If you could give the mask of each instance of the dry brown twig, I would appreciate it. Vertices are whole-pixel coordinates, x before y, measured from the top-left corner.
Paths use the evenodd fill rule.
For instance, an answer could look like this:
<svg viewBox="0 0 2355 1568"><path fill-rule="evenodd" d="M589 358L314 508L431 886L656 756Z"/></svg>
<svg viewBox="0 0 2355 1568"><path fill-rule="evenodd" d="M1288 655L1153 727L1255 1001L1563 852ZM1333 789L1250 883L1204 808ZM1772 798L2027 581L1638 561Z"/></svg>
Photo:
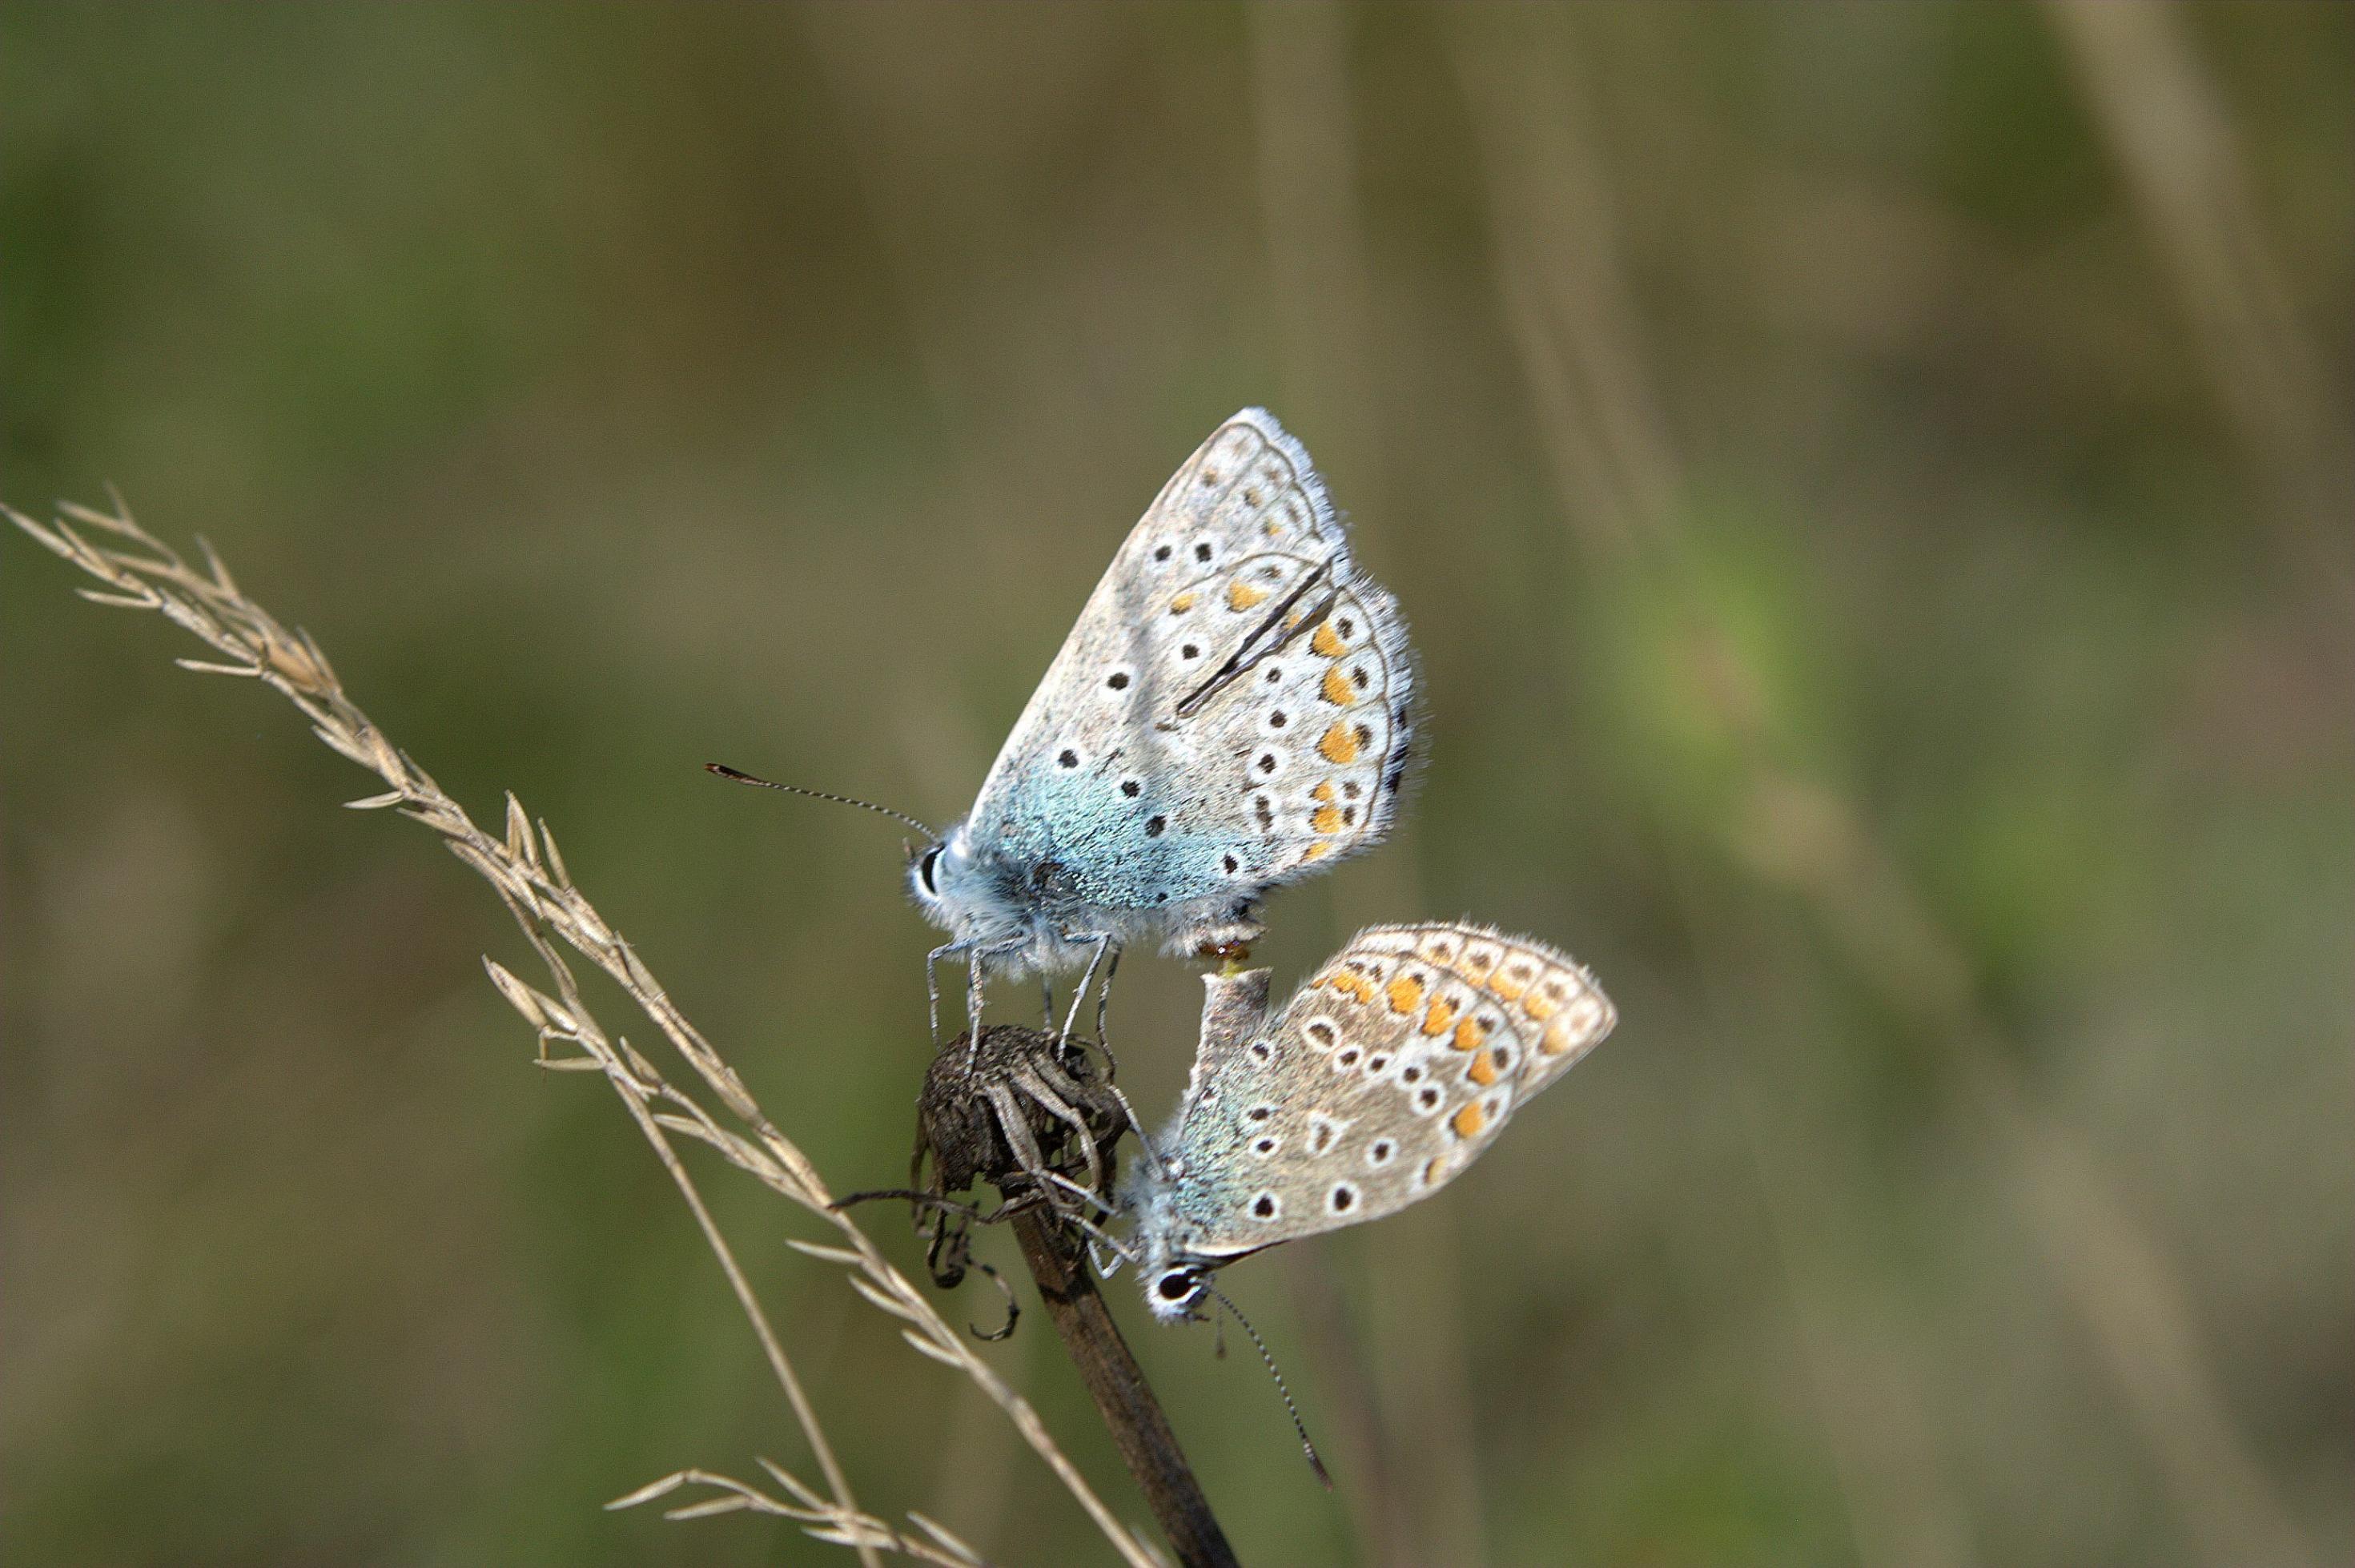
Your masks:
<svg viewBox="0 0 2355 1568"><path fill-rule="evenodd" d="M1156 1568L1158 1556L1112 1513L1055 1443L1036 1411L972 1349L845 1211L799 1148L772 1124L736 1073L687 1019L633 948L575 887L545 821L535 823L509 793L503 837L485 832L348 699L325 655L305 632L286 627L242 592L208 545L202 571L136 525L118 496L112 515L65 502L48 525L0 507L33 539L108 586L77 590L94 603L158 612L224 656L221 661L180 657L183 668L257 679L294 703L326 745L381 777L389 790L348 804L356 809L392 808L429 827L501 896L549 971L553 992L534 987L487 957L485 964L498 991L538 1033L546 1068L602 1072L679 1188L746 1316L824 1477L820 1492L764 1458L760 1461L791 1502L721 1475L687 1468L607 1505L632 1507L692 1484L715 1489L710 1499L667 1510L672 1519L750 1509L795 1520L811 1537L850 1547L869 1565L884 1552L956 1568L973 1568L983 1560L938 1525L911 1513L912 1534L861 1510L787 1354L677 1151L674 1136L698 1141L834 1229L839 1245L788 1240L800 1252L847 1269L853 1290L901 1324L901 1336L916 1351L968 1376L1005 1414L1131 1568ZM632 996L736 1125L731 1127L667 1079L636 1049L601 1028L583 1001L570 966L553 937L595 964ZM73 525L128 542L130 549L92 542Z"/></svg>

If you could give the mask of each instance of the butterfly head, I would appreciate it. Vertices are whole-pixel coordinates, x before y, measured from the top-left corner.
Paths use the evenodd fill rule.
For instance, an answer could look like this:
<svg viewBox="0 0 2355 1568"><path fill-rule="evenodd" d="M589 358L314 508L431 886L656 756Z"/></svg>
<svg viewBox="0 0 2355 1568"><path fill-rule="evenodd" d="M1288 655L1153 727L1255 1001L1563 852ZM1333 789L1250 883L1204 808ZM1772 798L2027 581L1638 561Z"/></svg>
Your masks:
<svg viewBox="0 0 2355 1568"><path fill-rule="evenodd" d="M928 918L944 928L962 935L963 912L972 901L972 859L964 825L959 822L940 837L923 845L910 845L908 880L911 894Z"/></svg>
<svg viewBox="0 0 2355 1568"><path fill-rule="evenodd" d="M941 901L939 868L947 848L945 839L921 846L911 844L908 848L908 877L911 895L928 912Z"/></svg>
<svg viewBox="0 0 2355 1568"><path fill-rule="evenodd" d="M1208 1292L1209 1273L1192 1264L1173 1264L1144 1275L1148 1306L1156 1317L1166 1321L1190 1317Z"/></svg>
<svg viewBox="0 0 2355 1568"><path fill-rule="evenodd" d="M1137 1260L1139 1282L1147 1306L1156 1318L1167 1323L1190 1318L1208 1294L1214 1268L1188 1250L1186 1230L1174 1212L1174 1188L1183 1168L1174 1157L1157 1160L1147 1157L1132 1166L1124 1183L1122 1201L1135 1219L1130 1254Z"/></svg>
<svg viewBox="0 0 2355 1568"><path fill-rule="evenodd" d="M1027 933L1034 923L1018 900L1012 898L1003 865L975 849L965 826L960 822L926 844L910 847L907 881L911 897L927 918L959 941L996 947Z"/></svg>
<svg viewBox="0 0 2355 1568"><path fill-rule="evenodd" d="M1213 1269L1198 1257L1188 1256L1178 1242L1167 1214L1166 1198L1159 1201L1148 1198L1140 1209L1136 1240L1141 1254L1138 1276L1147 1306L1157 1319L1168 1323L1192 1317L1209 1292Z"/></svg>

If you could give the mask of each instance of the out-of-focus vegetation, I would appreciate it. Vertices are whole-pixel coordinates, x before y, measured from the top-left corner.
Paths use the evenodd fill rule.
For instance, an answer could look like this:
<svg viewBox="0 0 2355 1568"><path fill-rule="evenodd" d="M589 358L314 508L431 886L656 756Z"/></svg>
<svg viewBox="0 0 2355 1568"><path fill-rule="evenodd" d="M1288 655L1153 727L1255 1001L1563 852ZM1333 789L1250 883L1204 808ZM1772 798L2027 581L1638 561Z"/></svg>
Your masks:
<svg viewBox="0 0 2355 1568"><path fill-rule="evenodd" d="M922 951L888 825L714 784L708 757L953 817L1133 517L1221 415L1265 401L1314 451L1426 657L1431 761L1411 827L1392 847L1272 904L1280 986L1366 920L1471 912L1578 952L1621 1004L1619 1034L1443 1198L1390 1221L1239 1265L1225 1281L1286 1361L1342 1485L1318 1490L1253 1360L1133 1317L1135 1337L1246 1561L1277 1563L2260 1563L2344 1561L2355 1547L2349 935L2355 923L2346 361L2355 257L2354 27L2340 6L1641 6L1560 10L1102 7L82 9L0 10L0 484L20 507L118 485L151 528L217 539L256 596L319 634L356 696L479 815L513 785L557 827L573 870L837 1185L897 1180L924 1057ZM679 1465L802 1457L751 1341L662 1172L595 1085L540 1075L476 958L518 946L503 912L405 825L335 809L369 786L261 693L173 672L174 633L75 602L66 568L4 539L5 909L0 1014L0 1541L23 1563L841 1562L841 1553L751 1519L674 1526L592 1506ZM1009 1563L1092 1560L1087 1525L979 1401L780 1242L793 1217L714 1177L868 1508L926 1509ZM1198 997L1184 967L1137 956L1120 976L1124 1083L1157 1108L1181 1083ZM1051 1341L1034 1321L996 1354L1126 1515L1142 1512Z"/></svg>

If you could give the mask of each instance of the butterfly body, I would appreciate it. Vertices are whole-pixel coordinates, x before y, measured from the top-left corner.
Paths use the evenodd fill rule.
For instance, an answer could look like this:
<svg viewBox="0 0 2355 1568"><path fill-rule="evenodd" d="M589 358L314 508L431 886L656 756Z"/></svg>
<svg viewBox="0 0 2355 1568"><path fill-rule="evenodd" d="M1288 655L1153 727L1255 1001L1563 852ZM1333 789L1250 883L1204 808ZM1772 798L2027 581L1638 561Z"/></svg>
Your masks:
<svg viewBox="0 0 2355 1568"><path fill-rule="evenodd" d="M1259 933L1255 902L1218 892L1184 901L1135 907L1124 901L1124 893L1087 876L1092 823L1075 811L1067 821L1069 838L1036 848L985 843L960 823L945 836L932 867L932 889L924 887L922 859L910 872L916 895L956 939L949 945L973 953L987 972L1014 976L1070 972L1090 964L1103 941L1116 950L1173 933L1172 948L1189 952L1216 943L1250 941Z"/></svg>
<svg viewBox="0 0 2355 1568"><path fill-rule="evenodd" d="M911 892L951 939L935 956L965 956L979 973L1010 976L1069 971L1139 943L1186 955L1248 943L1259 934L1261 896L1379 842L1394 818L1406 772L1415 674L1394 600L1359 571L1305 452L1263 411L1246 410L1223 424L1175 474L1121 548L1006 742L968 815L911 863Z"/></svg>
<svg viewBox="0 0 2355 1568"><path fill-rule="evenodd" d="M1520 1104L1552 1082L1609 1032L1616 1015L1593 977L1568 957L1537 942L1458 923L1371 928L1359 933L1271 1019L1265 1009L1266 973L1211 977L1201 1042L1177 1121L1157 1143L1160 1159L1141 1161L1128 1193L1147 1304L1165 1320L1186 1317L1218 1268L1280 1242L1380 1217L1433 1194L1485 1151Z"/></svg>

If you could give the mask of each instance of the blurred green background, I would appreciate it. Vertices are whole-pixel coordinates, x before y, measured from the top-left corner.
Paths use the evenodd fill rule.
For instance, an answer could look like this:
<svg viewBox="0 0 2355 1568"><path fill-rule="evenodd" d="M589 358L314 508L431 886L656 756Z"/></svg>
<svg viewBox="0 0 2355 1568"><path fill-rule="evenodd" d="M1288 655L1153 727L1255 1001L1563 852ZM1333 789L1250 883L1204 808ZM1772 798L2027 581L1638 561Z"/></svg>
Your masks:
<svg viewBox="0 0 2355 1568"><path fill-rule="evenodd" d="M358 700L486 822L509 786L556 827L576 874L839 1189L899 1179L925 1046L919 921L888 824L715 784L706 758L954 817L1135 516L1222 415L1264 401L1309 444L1425 656L1430 764L1395 845L1272 903L1279 987L1368 920L1472 913L1577 952L1621 1004L1619 1034L1444 1196L1393 1221L1241 1264L1225 1280L1285 1361L1341 1487L1316 1488L1259 1367L1118 1302L1246 1562L1287 1564L2322 1564L2355 1552L2355 1200L2349 955L2355 905L2348 454L2355 29L2342 5L1714 7L87 8L0 10L0 272L7 498L125 496L165 537L208 536L262 602L320 635ZM75 573L5 538L5 904L0 1108L0 1540L27 1564L847 1562L770 1520L667 1523L595 1506L666 1470L809 1461L677 1195L602 1087L544 1073L477 962L529 955L484 886L404 822L336 808L374 787L261 689L175 672L176 631L74 600ZM870 1509L927 1510L1008 1563L1102 1561L1102 1542L995 1413L781 1238L813 1227L716 1168L710 1184ZM1119 977L1126 1083L1157 1110L1181 1083L1199 988L1184 965L1137 957ZM1125 1517L1145 1514L1041 1320L992 1351Z"/></svg>

